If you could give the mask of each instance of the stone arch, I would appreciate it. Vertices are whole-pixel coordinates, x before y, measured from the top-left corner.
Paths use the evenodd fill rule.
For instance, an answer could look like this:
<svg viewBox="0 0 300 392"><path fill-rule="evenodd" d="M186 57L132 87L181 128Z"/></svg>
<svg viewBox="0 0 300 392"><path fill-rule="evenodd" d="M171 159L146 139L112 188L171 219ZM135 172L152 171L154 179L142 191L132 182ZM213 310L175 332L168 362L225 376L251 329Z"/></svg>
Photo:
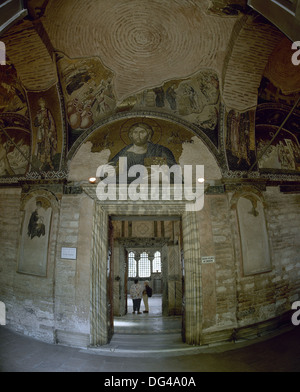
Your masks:
<svg viewBox="0 0 300 392"><path fill-rule="evenodd" d="M234 108L242 113L257 106L258 91L264 71L270 56L275 48L284 36L276 27L271 24L266 23L262 17L250 14L244 17L239 20L232 32L227 54L223 70L223 85L222 92L225 105L228 109Z"/></svg>
<svg viewBox="0 0 300 392"><path fill-rule="evenodd" d="M232 210L236 210L238 201L242 197L249 198L247 199L255 201L253 200L261 201L265 209L266 203L264 199L263 192L262 194L261 190L254 186L242 186L238 189L237 189L231 198L230 203L230 207Z"/></svg>
<svg viewBox="0 0 300 392"><path fill-rule="evenodd" d="M51 206L55 212L58 211L58 207L59 207L57 198L53 193L48 190L42 189L34 189L36 190L32 190L27 193L23 193L21 200L21 210L24 210L26 204L31 198L36 197L45 197L50 200Z"/></svg>

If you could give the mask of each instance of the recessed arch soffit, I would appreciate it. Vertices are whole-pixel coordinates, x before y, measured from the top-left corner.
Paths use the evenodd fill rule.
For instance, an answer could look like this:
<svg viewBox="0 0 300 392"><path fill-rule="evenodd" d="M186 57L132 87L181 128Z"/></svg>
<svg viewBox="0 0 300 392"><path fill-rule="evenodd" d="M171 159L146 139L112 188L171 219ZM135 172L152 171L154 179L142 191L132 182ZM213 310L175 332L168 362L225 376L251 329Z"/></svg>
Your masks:
<svg viewBox="0 0 300 392"><path fill-rule="evenodd" d="M14 66L17 72L19 80L27 91L43 91L48 89L57 83L58 79L55 62L53 60L52 55L42 38L42 33L32 21L25 19L8 30L0 39L5 43L8 63Z"/></svg>
<svg viewBox="0 0 300 392"><path fill-rule="evenodd" d="M256 108L258 99L258 91L266 68L271 55L276 47L285 37L277 28L260 17L255 14L254 15L246 16L238 22L232 32L229 47L224 65L222 78L223 82L222 91L223 97L223 101L228 110L234 109L240 112L244 112ZM290 46L288 41L284 44Z"/></svg>
<svg viewBox="0 0 300 392"><path fill-rule="evenodd" d="M254 206L258 203L256 202L261 202L265 208L267 205L263 195L263 192L261 190L254 186L247 186L243 185L245 186L241 186L235 191L230 200L230 206L232 210L236 210L237 206L237 204L240 198L245 198L251 201Z"/></svg>

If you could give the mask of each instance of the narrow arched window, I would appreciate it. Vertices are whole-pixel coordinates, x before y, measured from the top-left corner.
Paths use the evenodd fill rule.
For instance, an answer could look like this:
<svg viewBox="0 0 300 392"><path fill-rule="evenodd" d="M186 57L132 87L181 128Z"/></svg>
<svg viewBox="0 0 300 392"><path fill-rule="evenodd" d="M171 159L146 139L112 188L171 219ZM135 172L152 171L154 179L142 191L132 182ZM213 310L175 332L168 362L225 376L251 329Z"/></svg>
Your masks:
<svg viewBox="0 0 300 392"><path fill-rule="evenodd" d="M131 278L135 278L137 275L137 263L135 259L135 256L133 252L130 252L128 255L128 277Z"/></svg>
<svg viewBox="0 0 300 392"><path fill-rule="evenodd" d="M146 252L143 252L140 257L139 264L138 262L139 277L142 278L149 278L151 275L151 265L150 261Z"/></svg>
<svg viewBox="0 0 300 392"><path fill-rule="evenodd" d="M155 273L161 273L161 254L158 250L154 255L154 257L152 267L152 272Z"/></svg>
<svg viewBox="0 0 300 392"><path fill-rule="evenodd" d="M245 276L266 272L272 269L271 263L268 234L263 203L256 195L250 193L242 195L238 200L237 205L237 211L240 237L241 251L243 266L243 271Z"/></svg>

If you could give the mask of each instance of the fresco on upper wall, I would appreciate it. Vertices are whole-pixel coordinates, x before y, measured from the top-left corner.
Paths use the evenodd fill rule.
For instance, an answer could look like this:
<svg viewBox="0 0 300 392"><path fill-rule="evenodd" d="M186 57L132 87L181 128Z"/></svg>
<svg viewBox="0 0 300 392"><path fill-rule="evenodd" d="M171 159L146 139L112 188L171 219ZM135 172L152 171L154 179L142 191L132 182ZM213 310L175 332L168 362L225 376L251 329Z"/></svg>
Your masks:
<svg viewBox="0 0 300 392"><path fill-rule="evenodd" d="M264 77L263 77L259 88L258 103L258 105L266 103L271 103L281 105L286 105L292 107L294 104L297 97L298 97L299 93L285 94L280 88L275 86L268 78Z"/></svg>
<svg viewBox="0 0 300 392"><path fill-rule="evenodd" d="M29 167L31 144L31 133L29 130L29 122L25 120L22 116L15 115L13 114L7 115L0 114L0 177L23 176L27 173Z"/></svg>
<svg viewBox="0 0 300 392"><path fill-rule="evenodd" d="M300 111L295 111L261 159L260 159L258 164L260 169L292 171L300 171ZM263 152L289 113L291 108L288 106L269 103L258 105L256 117L256 143L258 157Z"/></svg>
<svg viewBox="0 0 300 392"><path fill-rule="evenodd" d="M143 118L136 117L126 120L121 120L117 123L111 124L95 132L86 140L92 144L91 152L101 152L107 150L109 151L109 157L108 162L117 166L120 157L127 157L128 161L128 167L138 164L146 166L167 164L169 167L175 164L178 164L185 144L194 144L193 137L196 135L180 126L167 121L150 118Z"/></svg>
<svg viewBox="0 0 300 392"><path fill-rule="evenodd" d="M31 145L31 139L30 124L28 116L28 107L25 92L19 79L15 68L8 58L5 65L0 66L0 177L4 178L9 177L21 177L25 175L29 168Z"/></svg>
<svg viewBox="0 0 300 392"><path fill-rule="evenodd" d="M232 0L212 0L210 5L208 9L208 14L211 14L221 16L237 16L241 14L242 13L246 12L247 2L248 1L244 0L234 1L234 5Z"/></svg>
<svg viewBox="0 0 300 392"><path fill-rule="evenodd" d="M98 58L84 59L70 59L62 54L57 54L57 65L61 84L65 102L68 127L68 145L70 147L81 133L99 121L104 117L112 114L116 107L116 101L112 86L112 72L105 68Z"/></svg>
<svg viewBox="0 0 300 392"><path fill-rule="evenodd" d="M210 70L203 70L187 79L177 80L171 80L161 85L147 89L118 102L114 92L113 81L114 75L110 70L103 66L99 58L81 59L71 59L58 52L57 59L58 70L66 107L66 115L68 123L68 147L70 148L79 136L85 131L105 118L118 113L136 111L152 111L174 115L181 118L197 127L208 136L217 147L218 143L218 124L220 99L219 82L217 74Z"/></svg>
<svg viewBox="0 0 300 392"><path fill-rule="evenodd" d="M118 110L132 109L137 110L142 109L146 109L169 113L179 117L199 128L205 133L216 146L218 145L218 130L219 108L220 101L219 80L217 74L210 70L202 70L192 77L182 80L172 80L161 86L143 91L135 96L123 101Z"/></svg>
<svg viewBox="0 0 300 392"><path fill-rule="evenodd" d="M27 104L26 97L22 84L18 78L16 70L8 58L5 65L0 66L0 113L14 113L28 118L28 108Z"/></svg>
<svg viewBox="0 0 300 392"><path fill-rule="evenodd" d="M56 86L52 86L49 90L41 92L27 92L28 100L30 108L30 112L32 131L32 148L31 171L39 171L39 170L47 172L57 171L61 168L62 152L64 145L64 141L63 122L61 114L60 97Z"/></svg>
<svg viewBox="0 0 300 392"><path fill-rule="evenodd" d="M172 151L167 147L155 140L155 131L158 126L152 125L146 121L135 121L128 122L121 130L122 139L127 145L116 154L111 156L109 162L119 171L120 167L119 163L121 158L127 158L127 167L128 171L133 165L142 165L148 167L152 165L160 165L158 166L166 165L169 167L178 164Z"/></svg>
<svg viewBox="0 0 300 392"><path fill-rule="evenodd" d="M226 145L226 149L228 165L230 170L247 170L255 160L255 127L254 129L255 112L251 111L243 113L240 113L232 109L227 115L226 126L227 126Z"/></svg>
<svg viewBox="0 0 300 392"><path fill-rule="evenodd" d="M294 104L298 94L284 94L280 88L275 86L268 78L263 77L259 91L259 99L256 114L256 145L258 157L263 152L286 118ZM265 153L258 163L259 169L272 170L279 170L292 172L296 171L300 171L300 110L295 110L282 129L279 134Z"/></svg>
<svg viewBox="0 0 300 392"><path fill-rule="evenodd" d="M266 149L272 139L284 122L289 114L299 96L300 90L300 76L299 69L293 65L290 59L291 53L291 44L288 38L284 37L274 50L270 57L262 78L258 93L258 104L256 114L256 145L258 158L263 154L262 158L258 162L259 169L270 172L295 173L299 172L300 168L300 110L294 110L292 114L286 122L280 132L270 146Z"/></svg>

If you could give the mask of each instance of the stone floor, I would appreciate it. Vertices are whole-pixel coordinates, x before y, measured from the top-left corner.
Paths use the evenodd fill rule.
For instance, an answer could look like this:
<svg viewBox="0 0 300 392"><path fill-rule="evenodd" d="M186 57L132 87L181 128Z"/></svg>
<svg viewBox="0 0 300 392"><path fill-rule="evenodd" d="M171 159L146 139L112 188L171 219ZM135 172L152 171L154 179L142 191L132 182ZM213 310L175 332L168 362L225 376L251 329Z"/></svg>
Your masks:
<svg viewBox="0 0 300 392"><path fill-rule="evenodd" d="M275 333L255 340L201 347L191 347L182 343L180 337L180 317L162 318L161 309L158 299L152 298L150 304L150 314L133 315L130 311L125 318L115 318L115 334L110 344L98 349L74 348L47 344L21 335L11 331L8 326L0 328L0 372L93 372L110 373L133 372L160 373L221 372L300 372L300 327L291 328L279 334Z"/></svg>

